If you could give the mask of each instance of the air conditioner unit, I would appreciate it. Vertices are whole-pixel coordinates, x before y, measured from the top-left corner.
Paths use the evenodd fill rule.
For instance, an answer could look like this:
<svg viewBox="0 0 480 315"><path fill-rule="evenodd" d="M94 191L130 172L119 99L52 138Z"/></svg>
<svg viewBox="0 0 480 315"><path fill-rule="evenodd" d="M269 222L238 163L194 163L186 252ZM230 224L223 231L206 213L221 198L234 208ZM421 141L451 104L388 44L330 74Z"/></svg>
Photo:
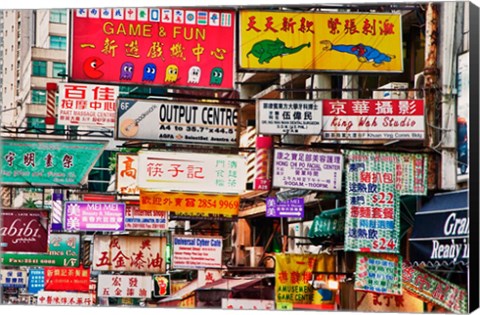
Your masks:
<svg viewBox="0 0 480 315"><path fill-rule="evenodd" d="M425 83L425 79L424 72L420 72L420 73L415 74L414 79L414 84L415 94L414 92L415 97L413 98L418 99L423 99L424 97L424 91L423 91Z"/></svg>
<svg viewBox="0 0 480 315"><path fill-rule="evenodd" d="M404 82L391 82L387 84L377 88L379 89L375 91L373 93L373 99L407 99L407 95L408 83ZM397 89L400 91L395 91ZM381 90L385 90L386 91L381 91Z"/></svg>
<svg viewBox="0 0 480 315"><path fill-rule="evenodd" d="M322 246L308 245L304 245L303 248L303 253L307 253L318 254L321 247ZM309 221L304 221L303 223L303 227L302 236L304 237L308 237L308 234L312 226L313 222L313 220ZM309 241L308 239L304 239L304 243L308 243Z"/></svg>
<svg viewBox="0 0 480 315"><path fill-rule="evenodd" d="M246 251L246 247L251 245L251 229L249 223L244 219L238 219L238 221L234 223L231 234L232 252L232 259L233 265L238 266L244 266L249 265L249 261L247 261L248 254Z"/></svg>
<svg viewBox="0 0 480 315"><path fill-rule="evenodd" d="M299 238L288 238L288 252L291 253L298 253L298 254L302 253L302 245L297 245L297 243L303 243L307 241L309 241ZM302 237L303 227L303 226L302 222L295 222L297 223L292 223L288 224L288 236L298 237Z"/></svg>

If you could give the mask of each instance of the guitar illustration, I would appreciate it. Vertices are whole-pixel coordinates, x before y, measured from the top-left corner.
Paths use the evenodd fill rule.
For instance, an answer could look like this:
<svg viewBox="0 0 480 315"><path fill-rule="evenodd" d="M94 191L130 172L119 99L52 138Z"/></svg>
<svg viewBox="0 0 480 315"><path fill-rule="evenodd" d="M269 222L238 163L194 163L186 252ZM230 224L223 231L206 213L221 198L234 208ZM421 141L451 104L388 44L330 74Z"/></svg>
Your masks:
<svg viewBox="0 0 480 315"><path fill-rule="evenodd" d="M137 118L136 119L128 118L124 120L120 123L119 129L121 133L124 137L129 138L135 137L137 134L139 130L139 123L146 117L155 110L156 106L157 105L152 105L148 110L143 113Z"/></svg>

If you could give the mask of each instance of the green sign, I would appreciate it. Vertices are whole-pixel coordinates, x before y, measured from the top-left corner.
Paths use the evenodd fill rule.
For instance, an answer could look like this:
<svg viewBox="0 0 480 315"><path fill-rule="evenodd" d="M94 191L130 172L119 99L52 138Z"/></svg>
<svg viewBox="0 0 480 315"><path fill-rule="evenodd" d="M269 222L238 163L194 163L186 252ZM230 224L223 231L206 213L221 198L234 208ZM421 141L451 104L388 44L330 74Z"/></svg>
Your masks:
<svg viewBox="0 0 480 315"><path fill-rule="evenodd" d="M49 249L48 253L44 254L7 253L0 253L0 265L9 266L49 266L72 267L79 267L80 236L76 234L50 234Z"/></svg>
<svg viewBox="0 0 480 315"><path fill-rule="evenodd" d="M91 143L68 141L54 141L34 140L12 139L5 139L2 141L1 152L2 157L1 166L0 184L8 185L51 186L77 186L83 181L102 153L106 144L105 142Z"/></svg>
<svg viewBox="0 0 480 315"><path fill-rule="evenodd" d="M403 257L391 254L364 254L358 253L356 261L356 273L354 286L354 290L361 291L368 291L382 294L397 295L402 295L402 258Z"/></svg>
<svg viewBox="0 0 480 315"><path fill-rule="evenodd" d="M345 207L335 209L326 211L324 211L315 217L311 228L309 231L308 236L310 239L331 237L340 236L344 236L345 218Z"/></svg>

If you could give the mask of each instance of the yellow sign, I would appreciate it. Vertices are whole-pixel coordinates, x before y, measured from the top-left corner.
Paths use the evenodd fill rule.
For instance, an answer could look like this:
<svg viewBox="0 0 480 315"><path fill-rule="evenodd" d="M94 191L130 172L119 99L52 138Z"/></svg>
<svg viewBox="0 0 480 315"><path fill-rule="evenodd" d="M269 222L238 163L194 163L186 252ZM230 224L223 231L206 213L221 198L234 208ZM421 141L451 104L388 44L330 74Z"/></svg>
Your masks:
<svg viewBox="0 0 480 315"><path fill-rule="evenodd" d="M275 277L276 277L275 286L275 300L277 304L286 302L296 304L312 304L314 297L314 289L311 284L315 272L335 272L335 257L331 255L319 254L320 255L306 254L276 254Z"/></svg>
<svg viewBox="0 0 480 315"><path fill-rule="evenodd" d="M214 214L232 216L237 216L240 203L240 196L213 195L177 193L155 192L140 190L140 210L166 211L175 212L190 213L197 216L203 216L206 214Z"/></svg>
<svg viewBox="0 0 480 315"><path fill-rule="evenodd" d="M240 67L244 69L265 69L302 71L309 70L339 71L352 72L403 72L401 15L392 13L328 13L248 11L240 11Z"/></svg>

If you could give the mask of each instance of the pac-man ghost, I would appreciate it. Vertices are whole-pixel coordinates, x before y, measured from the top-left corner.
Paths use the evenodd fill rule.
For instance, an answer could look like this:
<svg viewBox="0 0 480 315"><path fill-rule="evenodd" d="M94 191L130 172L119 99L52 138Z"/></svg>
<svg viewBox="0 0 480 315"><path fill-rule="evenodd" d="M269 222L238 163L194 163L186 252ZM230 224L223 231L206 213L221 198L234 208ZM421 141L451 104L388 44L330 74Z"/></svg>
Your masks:
<svg viewBox="0 0 480 315"><path fill-rule="evenodd" d="M196 66L192 66L189 70L188 74L188 78L187 83L193 83L198 84L200 80L201 72L201 71L200 67Z"/></svg>
<svg viewBox="0 0 480 315"><path fill-rule="evenodd" d="M134 66L134 64L130 62L126 62L122 64L120 71L120 80L132 80L133 76Z"/></svg>
<svg viewBox="0 0 480 315"><path fill-rule="evenodd" d="M165 82L168 83L173 83L177 81L178 79L178 66L172 64L166 67Z"/></svg>
<svg viewBox="0 0 480 315"><path fill-rule="evenodd" d="M210 85L221 85L221 84L223 80L224 72L222 68L216 67L212 69L210 79Z"/></svg>
<svg viewBox="0 0 480 315"><path fill-rule="evenodd" d="M156 65L152 63L147 63L144 67L142 81L149 81L153 82L156 76L157 68L156 70Z"/></svg>

